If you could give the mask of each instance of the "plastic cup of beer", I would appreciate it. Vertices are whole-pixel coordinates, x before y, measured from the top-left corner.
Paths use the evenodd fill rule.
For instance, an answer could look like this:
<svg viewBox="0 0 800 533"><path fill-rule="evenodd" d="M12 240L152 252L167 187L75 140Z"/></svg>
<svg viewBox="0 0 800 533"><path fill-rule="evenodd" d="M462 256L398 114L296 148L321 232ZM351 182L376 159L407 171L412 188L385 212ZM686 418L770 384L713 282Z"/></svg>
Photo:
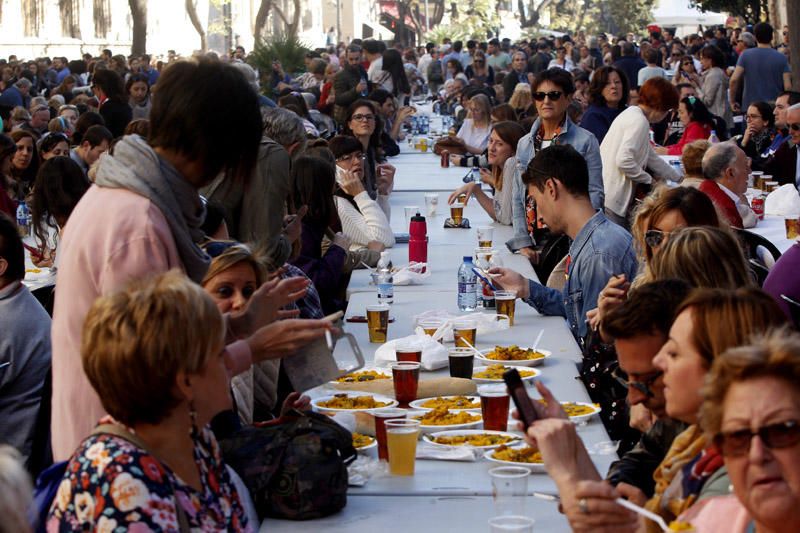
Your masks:
<svg viewBox="0 0 800 533"><path fill-rule="evenodd" d="M763 177L763 171L752 171L748 177L748 188L758 188L759 180L762 175Z"/></svg>
<svg viewBox="0 0 800 533"><path fill-rule="evenodd" d="M757 188L761 189L763 191L767 192L766 190L766 186L767 182L772 180L772 175L769 175L763 174L759 176L758 177L758 183Z"/></svg>
<svg viewBox="0 0 800 533"><path fill-rule="evenodd" d="M401 407L407 407L410 402L417 399L417 395L420 367L420 362L415 362L404 361L391 364L395 397Z"/></svg>
<svg viewBox="0 0 800 533"><path fill-rule="evenodd" d="M449 368L451 377L467 379L471 379L473 374L474 358L475 353L473 349L469 348L461 348L457 347L449 349Z"/></svg>
<svg viewBox="0 0 800 533"><path fill-rule="evenodd" d="M420 148L422 152L427 152L428 148L428 140L425 136L420 139Z"/></svg>
<svg viewBox="0 0 800 533"><path fill-rule="evenodd" d="M407 415L406 409L392 408L384 408L372 411L375 424L375 435L377 442L379 460L388 460L388 452L386 434L385 422L391 420L405 419Z"/></svg>
<svg viewBox="0 0 800 533"><path fill-rule="evenodd" d="M463 215L464 203L459 201L450 205L451 214L451 220L454 225L461 225L463 219Z"/></svg>
<svg viewBox="0 0 800 533"><path fill-rule="evenodd" d="M389 315L389 306L385 304L377 304L375 305L370 305L366 307L369 336L370 343L385 343L387 338Z"/></svg>
<svg viewBox="0 0 800 533"><path fill-rule="evenodd" d="M796 239L798 236L798 224L800 224L800 217L786 217L785 222L786 238L791 240L792 239Z"/></svg>
<svg viewBox="0 0 800 533"><path fill-rule="evenodd" d="M476 344L476 335L477 325L474 320L461 320L453 323L453 332L455 344L456 347L460 347L469 348L470 344L473 348Z"/></svg>
<svg viewBox="0 0 800 533"><path fill-rule="evenodd" d="M478 247L483 248L491 248L493 240L493 232L494 228L489 226L482 226L482 227L477 228Z"/></svg>
<svg viewBox="0 0 800 533"><path fill-rule="evenodd" d="M428 320L423 320L419 322L419 326L424 330L425 334L432 337L441 326L444 321L437 319L432 319ZM443 336L438 339L440 343L443 343Z"/></svg>
<svg viewBox="0 0 800 533"><path fill-rule="evenodd" d="M425 200L427 216L430 217L435 216L439 200L439 197L438 193L425 193Z"/></svg>
<svg viewBox="0 0 800 533"><path fill-rule="evenodd" d="M421 363L422 349L417 343L409 342L401 342L396 344L395 349L396 355L396 359L399 363L404 361Z"/></svg>
<svg viewBox="0 0 800 533"><path fill-rule="evenodd" d="M417 443L420 431L420 421L411 419L402 419L400 420L388 420L385 422L387 441L389 470L392 475L398 475L409 476L414 475L415 467L415 460Z"/></svg>
<svg viewBox="0 0 800 533"><path fill-rule="evenodd" d="M517 295L516 291L504 290L497 290L495 294L496 311L498 315L504 315L508 317L509 322L509 326L514 326L515 306Z"/></svg>
<svg viewBox="0 0 800 533"><path fill-rule="evenodd" d="M481 401L481 407L484 429L498 431L506 431L508 424L510 398L506 389L505 385L488 385L479 387L478 391Z"/></svg>
<svg viewBox="0 0 800 533"><path fill-rule="evenodd" d="M480 262L484 262L489 265L493 264L492 263L492 259L496 253L496 250L490 247L477 247L474 251L474 257L476 261Z"/></svg>

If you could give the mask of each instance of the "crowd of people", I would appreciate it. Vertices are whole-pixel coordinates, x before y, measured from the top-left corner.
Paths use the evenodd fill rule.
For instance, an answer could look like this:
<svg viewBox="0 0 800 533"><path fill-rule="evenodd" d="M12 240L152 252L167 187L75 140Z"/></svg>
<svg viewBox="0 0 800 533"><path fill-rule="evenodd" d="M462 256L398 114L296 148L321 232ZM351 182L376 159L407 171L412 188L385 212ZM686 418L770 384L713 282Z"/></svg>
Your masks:
<svg viewBox="0 0 800 533"><path fill-rule="evenodd" d="M489 270L496 283L545 315L563 316L584 354L581 375L612 439L620 441L620 458L605 475L598 471L556 398L539 382L539 420L523 430L542 455L561 497L561 507L574 531L654 531L656 526L613 502L622 495L669 520L692 520L700 531L782 532L800 530L800 389L800 341L785 297L800 302L800 286L793 268L800 260L800 245L794 244L773 266L741 242L758 220L745 195L751 170L767 172L782 184L799 185L800 93L791 90L787 27L779 44L769 23L749 28L719 28L679 38L665 28L642 36L566 36L513 43L506 39L458 41L411 47L361 39L306 53L305 72L288 74L277 60L269 71L254 70L242 48L225 58L203 57L152 64L151 57L112 56L0 61L0 287L0 441L14 448L0 448L0 509L14 531L27 530L25 511L33 478L55 462L67 461L45 523L50 531L134 529L250 531L258 528L235 472L222 460L218 442L240 427L308 407L308 398L295 391L283 362L336 328L325 316L346 309L346 287L353 269L376 266L382 251L395 245L390 204L397 169L389 162L413 128L418 102L428 99L451 126L434 148L448 151L450 164L479 168L479 180L455 188L448 201L473 197L495 222L514 227L507 248L528 258L543 284L501 266ZM26 256L38 267L53 269L57 282L33 294L24 286ZM665 161L667 155L680 157L680 171Z"/></svg>

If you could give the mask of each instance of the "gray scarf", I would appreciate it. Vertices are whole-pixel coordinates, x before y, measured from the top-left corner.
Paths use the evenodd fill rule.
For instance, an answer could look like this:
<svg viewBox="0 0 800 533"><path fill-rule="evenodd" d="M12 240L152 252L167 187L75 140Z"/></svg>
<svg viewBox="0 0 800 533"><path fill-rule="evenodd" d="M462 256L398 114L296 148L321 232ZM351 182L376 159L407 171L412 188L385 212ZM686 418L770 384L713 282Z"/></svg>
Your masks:
<svg viewBox="0 0 800 533"><path fill-rule="evenodd" d="M114 156L103 155L97 170L95 184L100 187L117 188L125 189L147 198L157 206L167 220L185 270L188 276L197 283L201 282L210 265L210 258L196 245L205 237L201 227L205 217L205 208L197 191L170 163L158 156L145 140L136 135L128 135L121 140L114 146Z"/></svg>

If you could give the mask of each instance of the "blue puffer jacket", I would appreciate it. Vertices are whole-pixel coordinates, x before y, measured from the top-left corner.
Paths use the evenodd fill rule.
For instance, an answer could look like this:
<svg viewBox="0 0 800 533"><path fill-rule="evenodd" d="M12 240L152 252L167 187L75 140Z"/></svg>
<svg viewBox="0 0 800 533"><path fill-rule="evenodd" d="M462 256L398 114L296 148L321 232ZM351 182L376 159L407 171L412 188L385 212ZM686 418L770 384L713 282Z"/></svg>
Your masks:
<svg viewBox="0 0 800 533"><path fill-rule="evenodd" d="M518 144L516 153L517 165L513 181L512 204L512 219L514 230L514 237L506 243L510 250L515 251L521 248L534 246L533 241L527 230L527 226L525 206L525 195L526 189L521 177L523 173L534 156L534 137L540 126L541 120L537 118L532 127L530 133L521 138ZM604 191L602 173L602 162L597 140L592 133L573 123L567 115L562 130L558 136L554 138L553 144L570 145L578 151L587 161L589 176L589 193L593 207L597 210L602 210L604 203Z"/></svg>

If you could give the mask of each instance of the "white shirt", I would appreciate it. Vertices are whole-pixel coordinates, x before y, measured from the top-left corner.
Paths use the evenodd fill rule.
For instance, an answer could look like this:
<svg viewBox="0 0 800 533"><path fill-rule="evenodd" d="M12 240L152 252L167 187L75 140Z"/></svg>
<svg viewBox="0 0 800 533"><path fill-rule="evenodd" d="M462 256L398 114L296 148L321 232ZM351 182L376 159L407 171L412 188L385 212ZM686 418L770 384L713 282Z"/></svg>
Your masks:
<svg viewBox="0 0 800 533"><path fill-rule="evenodd" d="M560 68L564 69L570 72L574 69L574 65L571 59L565 58L564 65L559 64L555 58L551 60L548 65L548 69L553 67Z"/></svg>
<svg viewBox="0 0 800 533"><path fill-rule="evenodd" d="M428 68L432 61L432 57L428 52L420 58L418 62L417 67L426 83L427 83L427 76L428 76L427 72Z"/></svg>
<svg viewBox="0 0 800 533"><path fill-rule="evenodd" d="M717 180L717 184L723 192L725 192L728 197L732 200L737 207L738 208L740 202L740 198L733 192L718 181Z"/></svg>
<svg viewBox="0 0 800 533"><path fill-rule="evenodd" d="M634 195L634 183L651 184L653 179L644 169L648 167L662 178L680 181L681 177L655 152L649 141L650 124L639 106L631 106L618 115L611 125L600 147L605 198L605 207L620 217L626 217Z"/></svg>
<svg viewBox="0 0 800 533"><path fill-rule="evenodd" d="M478 148L482 152L487 148L489 138L491 131L491 127L488 125L482 128L479 128L475 126L472 119L468 118L464 120L461 128L458 132L456 136L464 141L469 146L473 148Z"/></svg>
<svg viewBox="0 0 800 533"><path fill-rule="evenodd" d="M379 205L378 201L371 199L365 190L352 198L358 207L358 209L346 199L339 196L333 196L342 226L342 233L351 239L351 250L356 250L367 246L370 241L378 241L388 248L395 244L395 239L384 207L389 208L385 197L378 196L379 200L383 199L383 205Z"/></svg>
<svg viewBox="0 0 800 533"><path fill-rule="evenodd" d="M741 198L732 191L717 181L717 184L720 188L734 203L739 214L742 219L742 224L744 229L755 227L757 223L757 217L750 207L745 203L741 202Z"/></svg>
<svg viewBox="0 0 800 533"><path fill-rule="evenodd" d="M368 80L372 82L377 82L377 77L379 77L382 71L382 57L378 57L378 58L371 62L367 71L368 76Z"/></svg>

